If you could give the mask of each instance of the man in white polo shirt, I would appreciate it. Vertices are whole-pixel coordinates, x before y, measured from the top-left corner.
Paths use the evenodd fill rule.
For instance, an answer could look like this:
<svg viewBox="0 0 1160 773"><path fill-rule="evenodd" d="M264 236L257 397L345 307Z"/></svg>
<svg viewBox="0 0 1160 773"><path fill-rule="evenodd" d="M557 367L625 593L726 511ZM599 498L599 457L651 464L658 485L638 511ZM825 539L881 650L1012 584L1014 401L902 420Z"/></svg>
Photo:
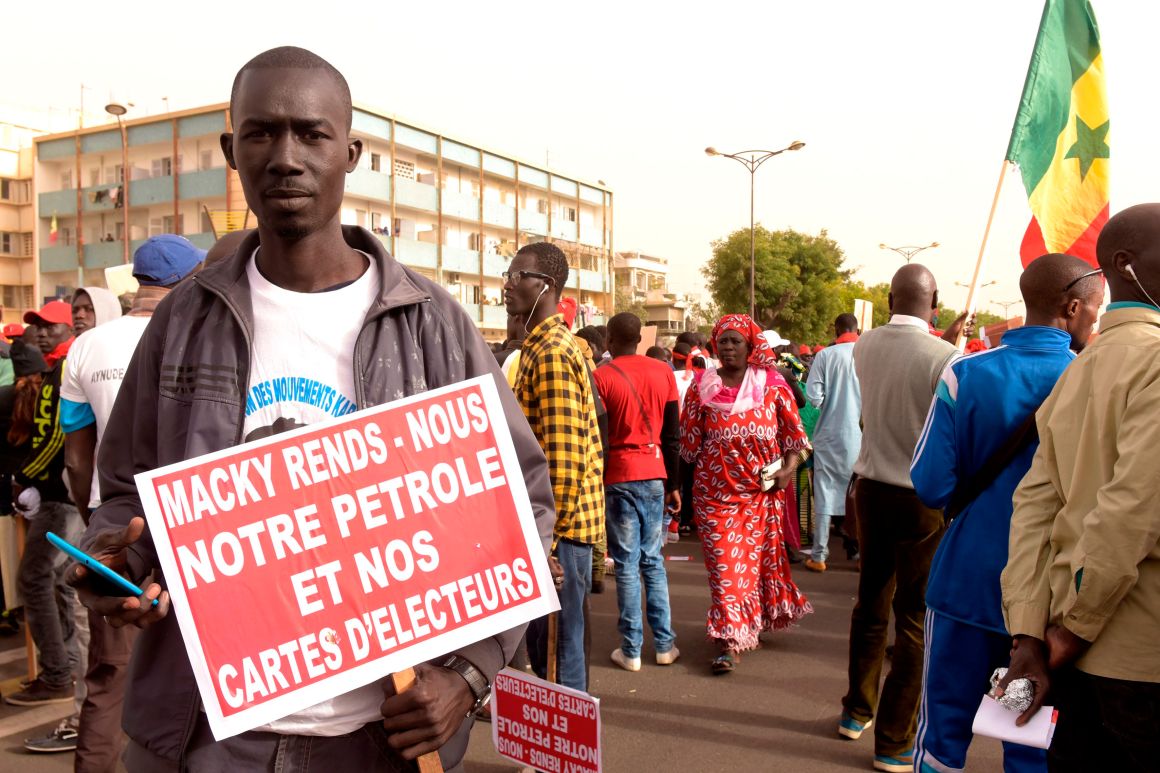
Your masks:
<svg viewBox="0 0 1160 773"><path fill-rule="evenodd" d="M129 314L92 329L72 346L61 388L62 401L61 422L65 435L66 470L74 500L87 525L91 510L101 504L95 465L96 453L129 363L159 301L177 284L202 263L206 253L183 237L167 234L150 238L134 253L133 273L140 285ZM82 706L77 734L75 772L115 770L121 751L121 707L129 660L138 629L132 626L112 628L100 616L88 609L90 633L88 667L85 676L87 695Z"/></svg>

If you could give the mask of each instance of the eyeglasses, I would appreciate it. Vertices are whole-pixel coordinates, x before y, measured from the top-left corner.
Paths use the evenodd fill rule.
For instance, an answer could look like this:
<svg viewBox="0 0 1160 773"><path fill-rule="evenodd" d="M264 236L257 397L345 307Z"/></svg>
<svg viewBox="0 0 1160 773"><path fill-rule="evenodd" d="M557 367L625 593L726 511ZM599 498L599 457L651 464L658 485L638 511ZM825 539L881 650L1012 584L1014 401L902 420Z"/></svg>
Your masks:
<svg viewBox="0 0 1160 773"><path fill-rule="evenodd" d="M1104 269L1099 268L1081 275L1066 285L1063 289L1065 293L1081 281L1090 277L1102 274Z"/></svg>
<svg viewBox="0 0 1160 773"><path fill-rule="evenodd" d="M540 272L521 270L515 271L506 271L500 274L505 284L517 285L526 278L538 278L546 282L554 280L550 275Z"/></svg>

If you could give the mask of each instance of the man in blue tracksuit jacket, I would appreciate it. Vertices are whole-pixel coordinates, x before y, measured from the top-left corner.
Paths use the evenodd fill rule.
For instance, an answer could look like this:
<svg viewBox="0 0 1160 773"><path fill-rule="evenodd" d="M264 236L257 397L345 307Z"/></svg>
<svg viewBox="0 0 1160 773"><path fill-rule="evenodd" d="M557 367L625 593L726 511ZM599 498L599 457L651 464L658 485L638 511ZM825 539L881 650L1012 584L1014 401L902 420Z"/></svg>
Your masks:
<svg viewBox="0 0 1160 773"><path fill-rule="evenodd" d="M912 463L911 476L917 495L928 507L946 508L958 486L966 485L1048 396L1060 375L1087 341L1103 298L1103 281L1085 261L1064 254L1048 254L1033 261L1021 276L1020 287L1027 310L1026 326L1005 333L1000 347L956 360L944 370ZM975 498L950 525L934 558L928 579L924 677L915 752L915 771L952 771L964 768L975 713L995 668L1007 666L1011 642L1002 616L1000 575L1007 561L1012 495L1030 466L1038 442L1029 443L983 491L967 492ZM1007 773L1046 770L1046 752L1021 745L1004 744L1004 768Z"/></svg>

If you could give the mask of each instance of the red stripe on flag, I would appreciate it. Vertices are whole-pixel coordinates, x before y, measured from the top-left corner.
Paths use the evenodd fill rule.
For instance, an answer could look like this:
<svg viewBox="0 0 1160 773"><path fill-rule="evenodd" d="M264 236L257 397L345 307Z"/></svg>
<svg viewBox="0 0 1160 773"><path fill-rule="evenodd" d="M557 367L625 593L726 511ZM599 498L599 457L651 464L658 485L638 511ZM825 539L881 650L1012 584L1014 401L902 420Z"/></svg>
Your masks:
<svg viewBox="0 0 1160 773"><path fill-rule="evenodd" d="M1020 246L1020 255L1022 264L1025 269L1032 261L1048 252L1041 230L1036 218L1032 216Z"/></svg>
<svg viewBox="0 0 1160 773"><path fill-rule="evenodd" d="M1098 262L1096 252L1096 244L1100 232L1109 219L1109 205L1105 205L1103 209L1067 251L1068 254L1081 258L1093 266L1093 268L1098 267Z"/></svg>
<svg viewBox="0 0 1160 773"><path fill-rule="evenodd" d="M1094 267L1098 267L1096 252L1096 243L1100 232L1109 218L1109 204L1105 206L1085 230L1065 252L1086 261ZM1020 255L1022 264L1025 269L1032 261L1048 252L1040 227L1035 217L1032 217L1020 246Z"/></svg>

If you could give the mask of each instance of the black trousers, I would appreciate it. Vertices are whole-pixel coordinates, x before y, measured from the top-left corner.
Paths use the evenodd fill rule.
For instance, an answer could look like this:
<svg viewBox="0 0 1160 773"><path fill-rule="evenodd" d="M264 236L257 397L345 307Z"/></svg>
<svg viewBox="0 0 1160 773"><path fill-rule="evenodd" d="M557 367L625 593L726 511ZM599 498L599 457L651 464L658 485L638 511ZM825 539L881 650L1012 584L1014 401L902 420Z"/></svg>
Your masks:
<svg viewBox="0 0 1160 773"><path fill-rule="evenodd" d="M1053 773L1086 773L1090 771L1115 771L1119 773L1160 770L1160 684L1122 680L1092 675L1071 667L1054 675L1049 700L1053 700L1059 713L1055 735L1048 753L1048 769Z"/></svg>

